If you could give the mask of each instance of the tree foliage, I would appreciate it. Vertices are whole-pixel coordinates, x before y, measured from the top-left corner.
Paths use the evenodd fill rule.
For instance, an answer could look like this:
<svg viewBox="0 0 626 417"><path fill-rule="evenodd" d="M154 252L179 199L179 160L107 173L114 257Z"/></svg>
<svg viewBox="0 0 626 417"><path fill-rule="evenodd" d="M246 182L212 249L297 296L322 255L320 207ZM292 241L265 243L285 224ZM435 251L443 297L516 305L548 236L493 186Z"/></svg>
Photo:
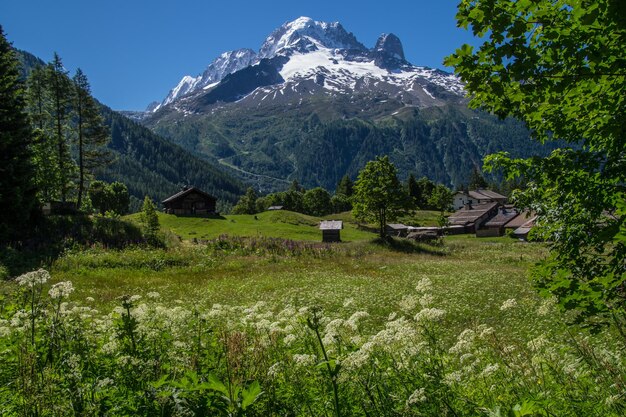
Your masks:
<svg viewBox="0 0 626 417"><path fill-rule="evenodd" d="M93 207L95 209L102 215L109 211L119 215L123 215L127 213L129 209L130 199L129 193L126 185L120 182L114 182L110 184L100 180L96 180L91 183L88 193Z"/></svg>
<svg viewBox="0 0 626 417"><path fill-rule="evenodd" d="M488 169L503 169L509 179L522 175L528 188L515 194L518 205L529 207L540 215L537 236L550 242L551 255L535 272L535 281L540 289L558 297L561 307L575 311L576 320L594 327L612 322L623 328L626 318L626 245L616 237L624 223L624 213L617 209L624 200L626 177L626 4L618 0L568 0L544 1L463 0L459 6L457 17L459 26L470 29L485 41L477 49L465 44L446 60L466 83L472 106L486 109L502 117L513 116L524 121L537 139L545 143L558 139L569 144L571 148L557 149L545 158L513 159L504 153L494 154L485 161Z"/></svg>
<svg viewBox="0 0 626 417"><path fill-rule="evenodd" d="M233 208L232 213L235 214L253 214L257 213L257 194L253 187L248 187L246 194L242 196L238 202Z"/></svg>
<svg viewBox="0 0 626 417"><path fill-rule="evenodd" d="M304 213L315 216L324 216L331 213L333 210L331 203L331 197L328 191L320 187L316 187L305 192L303 196L303 203Z"/></svg>
<svg viewBox="0 0 626 417"><path fill-rule="evenodd" d="M94 169L111 162L111 153L105 146L110 138L109 132L103 121L98 104L91 95L90 86L86 76L79 67L73 79L73 108L76 121L75 126L78 166L79 172L77 206L81 206L87 179Z"/></svg>
<svg viewBox="0 0 626 417"><path fill-rule="evenodd" d="M18 228L27 224L32 211L36 204L36 191L34 181L34 171L31 158L32 146L34 136L25 109L24 85L20 82L16 58L10 45L6 39L0 25L0 241L16 237Z"/></svg>
<svg viewBox="0 0 626 417"><path fill-rule="evenodd" d="M379 226L379 234L382 239L386 236L385 228L388 221L392 221L406 213L408 206L408 197L398 179L396 169L387 156L378 157L373 161L368 162L359 174L354 186L353 207L353 214L357 219L375 221Z"/></svg>
<svg viewBox="0 0 626 417"><path fill-rule="evenodd" d="M140 215L140 221L142 225L144 237L150 245L158 246L160 243L159 236L160 226L155 204L149 196L145 196Z"/></svg>

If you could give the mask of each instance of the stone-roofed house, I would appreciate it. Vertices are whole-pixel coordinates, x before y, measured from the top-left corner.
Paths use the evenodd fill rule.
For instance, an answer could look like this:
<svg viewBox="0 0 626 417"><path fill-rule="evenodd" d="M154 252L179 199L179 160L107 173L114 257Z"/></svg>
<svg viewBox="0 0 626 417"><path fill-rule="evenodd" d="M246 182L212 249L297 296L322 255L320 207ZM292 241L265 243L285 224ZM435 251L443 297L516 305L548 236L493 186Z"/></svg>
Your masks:
<svg viewBox="0 0 626 417"><path fill-rule="evenodd" d="M480 227L476 229L476 237L495 237L504 235L506 224L518 217L518 212L513 208L509 208L501 206L495 216L483 223Z"/></svg>
<svg viewBox="0 0 626 417"><path fill-rule="evenodd" d="M217 199L209 194L195 187L184 187L181 191L173 195L162 201L165 213L179 215L207 215L216 214L216 205Z"/></svg>
<svg viewBox="0 0 626 417"><path fill-rule="evenodd" d="M498 202L488 202L490 203L472 204L468 204L463 208L457 211L448 218L449 226L458 228L460 226L464 227L465 233L474 233L480 228L482 224L494 217L498 212Z"/></svg>
<svg viewBox="0 0 626 417"><path fill-rule="evenodd" d="M486 203L496 202L500 204L505 204L507 200L507 197L493 191L485 189L480 189L472 191L458 191L453 196L453 206L455 210L461 209L468 204L476 205Z"/></svg>

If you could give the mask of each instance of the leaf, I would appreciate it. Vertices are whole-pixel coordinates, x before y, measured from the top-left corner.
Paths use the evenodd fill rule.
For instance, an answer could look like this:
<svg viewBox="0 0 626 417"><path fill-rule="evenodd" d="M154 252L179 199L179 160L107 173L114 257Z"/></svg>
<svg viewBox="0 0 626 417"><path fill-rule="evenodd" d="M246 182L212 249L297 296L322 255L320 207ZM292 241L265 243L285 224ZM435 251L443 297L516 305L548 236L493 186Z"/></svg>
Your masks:
<svg viewBox="0 0 626 417"><path fill-rule="evenodd" d="M225 385L220 381L218 377L213 374L210 374L209 377L208 384L207 388L218 392L222 394L227 398L229 398L229 391Z"/></svg>
<svg viewBox="0 0 626 417"><path fill-rule="evenodd" d="M254 381L254 382L250 384L247 388L242 391L242 396L241 409L244 410L255 402L263 393L260 385L258 381Z"/></svg>

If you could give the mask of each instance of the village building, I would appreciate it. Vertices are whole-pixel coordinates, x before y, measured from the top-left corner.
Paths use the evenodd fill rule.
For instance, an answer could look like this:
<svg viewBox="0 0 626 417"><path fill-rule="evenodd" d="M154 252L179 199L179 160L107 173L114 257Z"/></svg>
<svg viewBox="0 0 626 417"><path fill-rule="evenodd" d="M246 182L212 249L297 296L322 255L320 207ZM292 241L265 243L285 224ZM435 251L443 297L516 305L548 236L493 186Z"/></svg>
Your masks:
<svg viewBox="0 0 626 417"><path fill-rule="evenodd" d="M272 211L283 210L284 208L284 206L280 205L274 205L276 206L271 206L267 208L267 211Z"/></svg>
<svg viewBox="0 0 626 417"><path fill-rule="evenodd" d="M495 202L501 204L505 204L507 200L507 197L493 191L484 189L480 189L472 191L458 191L453 196L453 206L454 210L460 210L468 204L476 205L479 204Z"/></svg>
<svg viewBox="0 0 626 417"><path fill-rule="evenodd" d="M451 228L453 227L458 230L462 227L465 233L475 233L482 225L493 217L498 213L498 202L490 202L488 203L476 204L476 205L468 203L465 207L457 211L448 218L448 221Z"/></svg>
<svg viewBox="0 0 626 417"><path fill-rule="evenodd" d="M336 220L324 220L320 222L319 228L322 232L322 242L341 242L340 233L341 229L343 229L343 222Z"/></svg>
<svg viewBox="0 0 626 417"><path fill-rule="evenodd" d="M527 218L525 223L524 223L519 227L513 230L512 235L520 239L526 240L530 231L535 225L536 224L537 216L532 216L534 217Z"/></svg>
<svg viewBox="0 0 626 417"><path fill-rule="evenodd" d="M209 194L195 187L184 187L181 191L162 201L165 213L179 215L207 215L216 214L216 205L217 199Z"/></svg>
<svg viewBox="0 0 626 417"><path fill-rule="evenodd" d="M497 214L483 223L480 227L476 229L476 237L491 237L504 236L506 224L518 217L518 213L515 209L502 206L499 209Z"/></svg>

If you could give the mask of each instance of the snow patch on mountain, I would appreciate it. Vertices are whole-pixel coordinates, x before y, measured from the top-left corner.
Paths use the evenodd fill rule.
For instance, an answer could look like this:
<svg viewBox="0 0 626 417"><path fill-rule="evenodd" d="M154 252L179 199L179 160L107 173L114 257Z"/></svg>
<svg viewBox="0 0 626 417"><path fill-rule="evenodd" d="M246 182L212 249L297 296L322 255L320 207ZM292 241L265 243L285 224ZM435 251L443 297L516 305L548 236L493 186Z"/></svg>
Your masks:
<svg viewBox="0 0 626 417"><path fill-rule="evenodd" d="M406 93L410 96L406 105L432 105L447 94L463 97L464 89L458 77L440 70L415 66L406 61L400 39L394 34L381 34L372 50L367 48L337 22L328 23L316 21L307 17L301 17L293 21L285 23L266 38L258 53L250 49L243 49L223 53L211 63L203 73L197 77L185 76L154 111L182 98L191 103L190 98L210 93L212 89L217 88L224 78L250 66L269 65L277 71L284 81L274 86L258 84L258 88L238 97L237 102L248 96L263 96L262 100L281 98L289 91L310 95L318 91L347 94L357 91L380 91L387 95L402 96ZM250 84L256 82L239 76L238 81ZM299 88L298 83L306 83L306 87Z"/></svg>

